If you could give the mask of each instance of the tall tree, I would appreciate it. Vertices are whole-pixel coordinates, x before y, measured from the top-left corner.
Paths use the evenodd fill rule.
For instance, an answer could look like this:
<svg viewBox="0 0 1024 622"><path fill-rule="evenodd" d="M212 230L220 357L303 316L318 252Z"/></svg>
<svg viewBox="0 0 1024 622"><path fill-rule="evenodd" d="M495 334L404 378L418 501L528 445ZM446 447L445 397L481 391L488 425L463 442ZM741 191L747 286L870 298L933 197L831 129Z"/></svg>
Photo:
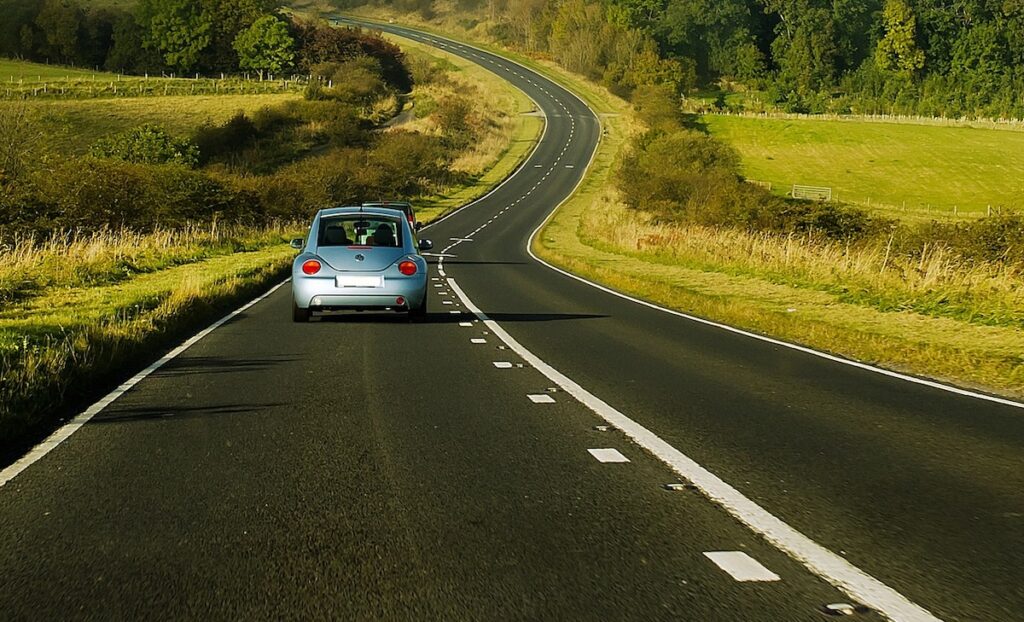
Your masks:
<svg viewBox="0 0 1024 622"><path fill-rule="evenodd" d="M142 0L139 6L139 14L144 30L143 42L146 48L158 52L169 67L185 71L196 68L204 51L210 45L212 25L209 17L203 14L197 0Z"/></svg>
<svg viewBox="0 0 1024 622"><path fill-rule="evenodd" d="M910 6L903 0L886 0L883 16L885 34L875 50L875 61L879 68L904 74L911 75L924 68L925 62L925 53L918 48L916 41L916 21Z"/></svg>
<svg viewBox="0 0 1024 622"><path fill-rule="evenodd" d="M211 24L211 43L209 48L204 54L204 64L208 69L220 71L231 71L238 67L238 57L234 47L235 40L239 33L248 28L261 17L275 13L281 5L280 0L199 0L202 14Z"/></svg>
<svg viewBox="0 0 1024 622"><path fill-rule="evenodd" d="M273 15L267 15L258 19L248 28L240 32L234 42L234 47L238 54L241 68L257 71L262 79L265 72L277 73L291 67L295 57L295 41L291 36L287 25Z"/></svg>
<svg viewBox="0 0 1024 622"><path fill-rule="evenodd" d="M80 39L80 33L83 21L83 12L80 6L73 0L46 0L36 19L36 24L42 32L44 41L44 52L48 57L63 63L74 63L78 58Z"/></svg>

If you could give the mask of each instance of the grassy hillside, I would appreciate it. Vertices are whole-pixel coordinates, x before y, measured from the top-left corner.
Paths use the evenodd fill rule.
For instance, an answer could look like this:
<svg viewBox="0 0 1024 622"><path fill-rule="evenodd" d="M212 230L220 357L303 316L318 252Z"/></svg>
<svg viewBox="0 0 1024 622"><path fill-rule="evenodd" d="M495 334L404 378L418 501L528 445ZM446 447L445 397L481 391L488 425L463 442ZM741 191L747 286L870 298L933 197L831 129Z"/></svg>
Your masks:
<svg viewBox="0 0 1024 622"><path fill-rule="evenodd" d="M113 74L86 69L27 62L0 58L0 81L6 85L20 81L29 82L38 82L73 79L117 80L117 76Z"/></svg>
<svg viewBox="0 0 1024 622"><path fill-rule="evenodd" d="M985 216L988 206L1024 207L1024 131L929 125L916 125L847 120L805 119L780 119L709 115L702 119L713 135L734 146L742 156L744 174L750 179L771 182L774 191L784 195L795 184L831 186L837 199L879 209L889 216L913 219L952 218L955 205L958 216Z"/></svg>
<svg viewBox="0 0 1024 622"><path fill-rule="evenodd" d="M221 124L238 111L250 113L266 106L275 106L288 101L299 101L302 95L297 93L275 94L183 96L105 99L61 100L44 100L21 102L0 101L0 107L6 106L27 105L49 139L49 147L61 153L84 154L98 138L147 123L157 123L174 133L186 136L205 121Z"/></svg>

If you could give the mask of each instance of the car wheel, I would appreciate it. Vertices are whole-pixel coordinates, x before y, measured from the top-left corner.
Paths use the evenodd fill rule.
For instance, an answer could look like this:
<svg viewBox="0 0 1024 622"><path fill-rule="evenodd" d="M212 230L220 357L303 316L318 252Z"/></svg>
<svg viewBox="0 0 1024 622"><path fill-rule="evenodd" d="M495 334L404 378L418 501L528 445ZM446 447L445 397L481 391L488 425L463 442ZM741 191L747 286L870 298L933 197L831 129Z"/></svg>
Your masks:
<svg viewBox="0 0 1024 622"><path fill-rule="evenodd" d="M420 305L414 308L410 309L409 313L411 318L415 320L419 320L425 318L427 314L427 296L425 291L423 299Z"/></svg>
<svg viewBox="0 0 1024 622"><path fill-rule="evenodd" d="M309 309L303 309L299 307L293 302L293 322L300 323L304 323L310 321L311 313Z"/></svg>

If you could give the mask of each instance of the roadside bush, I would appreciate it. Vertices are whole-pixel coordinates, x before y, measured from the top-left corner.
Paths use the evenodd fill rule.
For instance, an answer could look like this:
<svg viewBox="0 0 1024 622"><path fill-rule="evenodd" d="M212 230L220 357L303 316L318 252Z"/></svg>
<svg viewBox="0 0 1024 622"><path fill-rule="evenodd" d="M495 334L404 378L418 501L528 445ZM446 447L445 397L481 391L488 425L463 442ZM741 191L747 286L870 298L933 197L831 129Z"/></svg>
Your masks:
<svg viewBox="0 0 1024 622"><path fill-rule="evenodd" d="M194 144L187 140L174 137L158 125L147 124L122 133L101 139L94 144L90 152L95 157L116 159L138 164L161 164L172 163L194 168L199 162L199 150Z"/></svg>
<svg viewBox="0 0 1024 622"><path fill-rule="evenodd" d="M668 85L645 85L635 89L632 99L634 110L639 118L650 130L665 133L674 132L684 128L684 115L681 109L679 95Z"/></svg>
<svg viewBox="0 0 1024 622"><path fill-rule="evenodd" d="M943 246L963 257L977 261L1006 263L1024 265L1024 213L1017 211L1010 211L1005 213L968 222L950 223L931 222L905 231L900 240L901 251L911 254L928 247Z"/></svg>
<svg viewBox="0 0 1024 622"><path fill-rule="evenodd" d="M439 190L451 180L448 169L451 159L451 152L438 137L411 132L397 131L383 134L368 154L368 168L379 170L380 180L376 192L370 192L367 196L415 196Z"/></svg>
<svg viewBox="0 0 1024 622"><path fill-rule="evenodd" d="M313 22L296 21L292 23L293 35L299 44L298 66L305 71L312 73L312 69L324 63L343 62L356 57L371 57L376 60L381 69L381 75L386 84L400 92L408 92L412 86L412 77L405 63L405 55L398 46L387 41L378 35L361 31L356 28L337 28Z"/></svg>
<svg viewBox="0 0 1024 622"><path fill-rule="evenodd" d="M476 138L472 120L473 107L470 101L464 97L455 96L443 99L438 102L434 114L437 123L446 144L455 149L462 149L471 144Z"/></svg>
<svg viewBox="0 0 1024 622"><path fill-rule="evenodd" d="M370 138L370 134L358 111L354 107L337 102L329 101L311 102L292 103L295 115L318 128L317 131L339 145L351 146L368 144Z"/></svg>
<svg viewBox="0 0 1024 622"><path fill-rule="evenodd" d="M775 196L763 189L744 182L739 175L739 156L731 147L707 135L691 130L666 131L682 121L682 116L664 103L645 107L643 114L658 127L634 140L631 152L625 156L618 172L617 184L626 206L653 214L658 220L738 227L754 230L784 233L809 232L834 240L854 240L893 230L893 221L870 216L866 211L848 205L793 200Z"/></svg>
<svg viewBox="0 0 1024 622"><path fill-rule="evenodd" d="M280 128L292 125L298 122L299 114L298 109L292 104L272 107L266 106L259 109L252 114L252 122L258 134L264 134Z"/></svg>
<svg viewBox="0 0 1024 622"><path fill-rule="evenodd" d="M651 212L663 220L680 220L709 224L727 222L735 219L742 193L737 173L739 158L735 151L726 145L711 138L693 131L682 130L668 134L650 132L635 139L632 151L624 158L618 173L618 187L627 206Z"/></svg>
<svg viewBox="0 0 1024 622"><path fill-rule="evenodd" d="M376 59L366 56L359 56L342 63L338 63L331 78L333 86L324 91L327 97L356 105L368 106L375 100L382 98L388 93L389 89L383 77L381 65Z"/></svg>
<svg viewBox="0 0 1024 622"><path fill-rule="evenodd" d="M255 124L245 113L240 111L223 124L217 125L207 123L199 127L192 137L192 141L197 147L199 151L201 162L205 164L212 159L230 152L239 151L252 145L257 138L258 132Z"/></svg>
<svg viewBox="0 0 1024 622"><path fill-rule="evenodd" d="M223 219L241 223L251 222L260 217L264 211L257 195L228 178L190 169L178 164L151 165L87 156L58 161L49 172L36 176L34 193L19 196L16 204L0 213L0 225L9 231L15 229L21 234L49 235L69 231L84 233L107 229L151 230L158 227L178 227L190 223ZM31 214L30 218L11 218L18 213Z"/></svg>

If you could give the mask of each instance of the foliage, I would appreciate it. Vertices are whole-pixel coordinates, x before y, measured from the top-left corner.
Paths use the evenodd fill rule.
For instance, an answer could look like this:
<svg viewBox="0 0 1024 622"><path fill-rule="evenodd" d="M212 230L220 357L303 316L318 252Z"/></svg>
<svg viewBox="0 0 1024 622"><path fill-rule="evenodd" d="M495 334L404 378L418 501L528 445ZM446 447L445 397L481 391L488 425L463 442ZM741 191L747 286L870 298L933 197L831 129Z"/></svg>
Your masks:
<svg viewBox="0 0 1024 622"><path fill-rule="evenodd" d="M212 21L209 16L203 13L197 2L190 0L142 0L140 12L145 16L146 33L143 40L144 47L152 51L159 53L168 67L184 71L189 71L197 66L203 52L211 42Z"/></svg>
<svg viewBox="0 0 1024 622"><path fill-rule="evenodd" d="M92 155L99 158L110 158L137 164L175 164L191 167L197 166L199 152L197 147L189 141L172 136L159 126L148 124L117 135L99 140L91 150Z"/></svg>
<svg viewBox="0 0 1024 622"><path fill-rule="evenodd" d="M43 49L53 58L59 62L69 62L75 58L79 45L79 32L82 27L83 16L81 8L76 3L65 0L46 0L43 5L35 21L36 25L43 34L44 44Z"/></svg>
<svg viewBox="0 0 1024 622"><path fill-rule="evenodd" d="M877 46L875 54L876 63L883 70L897 71L907 74L912 74L923 68L925 63L924 53L917 47L915 39L915 18L905 0L886 0L883 17L886 33Z"/></svg>
<svg viewBox="0 0 1024 622"><path fill-rule="evenodd" d="M264 72L279 73L290 67L295 57L294 48L295 42L289 33L287 25L273 15L266 15L257 20L248 28L240 32L234 42L234 48L239 56L239 66L243 69L258 71L262 79Z"/></svg>
<svg viewBox="0 0 1024 622"><path fill-rule="evenodd" d="M333 28L322 24L309 22L293 22L293 34L299 46L297 66L304 71L312 72L316 67L324 64L342 62L359 57L367 57L375 59L379 64L382 78L391 87L401 92L406 92L412 88L411 74L405 63L405 56L399 47L385 40L377 34L367 33L355 28Z"/></svg>
<svg viewBox="0 0 1024 622"><path fill-rule="evenodd" d="M812 113L835 112L905 114L926 116L1024 118L1024 4L1017 0L687 0L507 0L459 5L459 19L484 22L498 43L551 56L567 69L603 83L623 97L641 85L668 84L684 94L698 85L763 93L749 98L755 112L771 105L789 112ZM398 9L420 10L404 0L382 1Z"/></svg>

